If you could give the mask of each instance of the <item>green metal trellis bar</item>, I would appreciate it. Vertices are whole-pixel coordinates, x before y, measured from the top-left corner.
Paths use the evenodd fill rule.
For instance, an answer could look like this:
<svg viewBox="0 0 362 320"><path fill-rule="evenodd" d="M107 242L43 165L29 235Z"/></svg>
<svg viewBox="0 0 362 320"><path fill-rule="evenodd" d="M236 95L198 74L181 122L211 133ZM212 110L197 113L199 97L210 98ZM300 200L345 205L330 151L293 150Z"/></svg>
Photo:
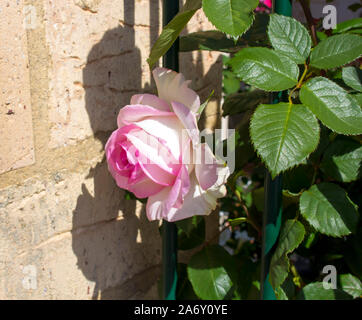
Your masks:
<svg viewBox="0 0 362 320"><path fill-rule="evenodd" d="M263 232L262 255L261 286L261 299L266 300L275 300L276 298L274 291L269 281L269 270L271 258L273 252L273 248L277 240L279 234L282 214L282 175L278 175L274 180L268 171L266 172L265 187L264 191L265 193L265 207L263 219ZM275 0L273 3L273 11L276 13L287 16L292 16L292 5L291 0ZM285 93L280 92L272 95L271 97L272 103L277 103L280 101L284 100Z"/></svg>
<svg viewBox="0 0 362 320"><path fill-rule="evenodd" d="M165 300L176 300L177 272L177 228L175 223L169 222L163 220L162 249L162 298ZM163 66L178 72L179 70L179 62L178 58L179 44L178 38L172 46L163 57ZM163 0L163 26L167 25L178 12L179 10L179 0Z"/></svg>

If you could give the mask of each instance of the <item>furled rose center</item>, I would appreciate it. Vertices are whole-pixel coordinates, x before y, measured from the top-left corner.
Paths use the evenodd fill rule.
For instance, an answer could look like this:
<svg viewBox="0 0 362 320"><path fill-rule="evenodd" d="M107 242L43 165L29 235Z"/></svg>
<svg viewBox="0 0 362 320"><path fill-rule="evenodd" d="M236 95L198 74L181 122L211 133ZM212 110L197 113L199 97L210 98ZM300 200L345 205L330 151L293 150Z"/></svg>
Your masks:
<svg viewBox="0 0 362 320"><path fill-rule="evenodd" d="M173 184L181 167L182 153L179 159L175 159L169 149L165 148L166 142L165 140L158 137L153 137L141 129L136 128L132 125L123 127L127 134L121 134L117 146L113 150L110 156L115 159L116 168L121 176L128 178L128 184L136 183L144 179L150 179L156 183L166 186L174 185ZM131 136L145 143L150 149L141 151L132 144L132 141L127 137ZM164 161L163 162L160 168L156 161L152 161L156 156Z"/></svg>
<svg viewBox="0 0 362 320"><path fill-rule="evenodd" d="M130 183L135 182L141 177L143 173L141 168L139 164L130 162L127 156L128 141L119 144L119 146L121 148L115 149L116 154L118 152L121 154L115 156L116 159L119 158L119 161L116 162L117 166L118 169L121 174L126 177L129 177L129 181ZM139 150L136 150L135 155L136 159L137 158L139 154Z"/></svg>

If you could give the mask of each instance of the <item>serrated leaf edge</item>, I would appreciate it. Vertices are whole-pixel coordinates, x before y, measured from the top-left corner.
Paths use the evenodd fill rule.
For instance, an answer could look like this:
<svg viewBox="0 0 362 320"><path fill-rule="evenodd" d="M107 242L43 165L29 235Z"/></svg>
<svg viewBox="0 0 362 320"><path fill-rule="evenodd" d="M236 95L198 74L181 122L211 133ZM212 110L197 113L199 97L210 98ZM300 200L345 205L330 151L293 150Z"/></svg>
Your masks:
<svg viewBox="0 0 362 320"><path fill-rule="evenodd" d="M304 58L298 51L298 53L303 60L302 62L294 60L294 58L289 57L289 55L287 53L277 49L273 46L272 41L270 37L269 29L271 21L272 21L272 16L280 16L287 19L287 20L291 19L296 21L294 22L296 22L302 26L309 36L310 41L310 45L312 42L310 34L308 30L304 25L294 18L288 17L274 13L274 14L271 15L270 18L267 30L268 38L271 45L272 43L274 50L286 56L288 56L288 58L292 60L296 63L299 64L303 64L309 56L311 53L311 49L310 47L309 52L306 58Z"/></svg>
<svg viewBox="0 0 362 320"><path fill-rule="evenodd" d="M279 52L273 49L264 47L247 47L250 48L265 48L270 50L276 53L278 57L279 56L281 55L285 58L289 59L289 60L297 65L298 74L296 80L288 77L291 80L295 81L295 85L292 86L288 88L282 90L283 91L287 90L298 84L298 80L300 75L300 71L297 63L287 55L281 52ZM252 86L260 90L271 93L281 91L281 90L273 90L262 88L255 84ZM239 78L246 83L248 83L248 82L243 80L243 78L236 73L233 68L233 71L238 78ZM279 72L275 72L286 78L285 75ZM241 51L240 49L239 53Z"/></svg>
<svg viewBox="0 0 362 320"><path fill-rule="evenodd" d="M314 114L317 119L323 123L323 125L330 129L331 131L347 136L354 136L362 134L362 132L357 134L349 133L345 133L337 131L333 129L322 121L311 109L308 105L301 101L304 106L306 107ZM343 88L333 81L329 79L322 77L314 77L306 82L301 88L301 91L304 87L306 91L308 87L309 92L313 92L313 90L310 90L307 85L308 85L308 83L314 79L321 78L327 79L328 80L332 82L344 91L345 91ZM358 105L359 105L357 101L346 92L347 96L348 99L352 100ZM345 122L344 120L344 122L348 124L348 122Z"/></svg>
<svg viewBox="0 0 362 320"><path fill-rule="evenodd" d="M334 238L342 238L352 233L350 230L349 233L340 235L336 235L331 233L325 232L323 232L317 229L309 220L302 211L301 208L301 199L304 192L307 192L314 186L318 184L313 184L310 188L304 191L303 192L299 199L299 210L304 219L306 220L313 230L322 234L333 237ZM346 189L341 188L345 193L347 199L355 208L358 214L358 211L359 207L349 198L348 193L344 190ZM337 185L335 183L327 182L323 182L335 185Z"/></svg>
<svg viewBox="0 0 362 320"><path fill-rule="evenodd" d="M269 166L260 154L255 145L253 140L251 136L251 124L256 111L262 104L259 104L256 108L250 119L249 124L249 140L250 140L255 152L256 152L258 156L268 169L271 174L273 180L278 174L279 174L291 169L295 168L300 165L306 160L307 160L314 151L318 148L320 141L320 139L313 151L299 162L294 165L283 170L277 171L276 171L270 167ZM318 134L320 137L320 132L321 130L319 124L318 126ZM312 111L308 108L308 110L312 112L316 119L318 119ZM306 107L308 107L303 104L300 104Z"/></svg>
<svg viewBox="0 0 362 320"><path fill-rule="evenodd" d="M206 14L204 10L203 11L204 13L207 18L207 19L211 24L214 27L219 31L226 35L227 36L233 38L236 42L240 38L250 29L253 24L255 20L255 14L252 10L252 21L248 27L247 27L243 33L237 36L232 35L225 32L221 30L216 26L214 24L209 18Z"/></svg>
<svg viewBox="0 0 362 320"><path fill-rule="evenodd" d="M314 67L320 70L326 69L327 70L341 67L346 65L357 59L359 59L362 55L362 53L357 57L354 59L352 59L345 63L344 64L332 67L325 68L323 67L319 67L313 64L311 60L312 54L313 51L311 51L309 58L310 58L310 66ZM324 41L333 37L340 36L344 36L344 34L338 34L331 37L329 37L321 41L319 44ZM315 47L311 50L315 49L317 47Z"/></svg>

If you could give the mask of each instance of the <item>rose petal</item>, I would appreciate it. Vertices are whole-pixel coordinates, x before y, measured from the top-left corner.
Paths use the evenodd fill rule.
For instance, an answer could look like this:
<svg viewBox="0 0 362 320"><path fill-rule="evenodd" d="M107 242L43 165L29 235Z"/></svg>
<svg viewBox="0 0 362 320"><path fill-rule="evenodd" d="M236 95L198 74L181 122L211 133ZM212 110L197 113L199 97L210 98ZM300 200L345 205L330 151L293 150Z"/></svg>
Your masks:
<svg viewBox="0 0 362 320"><path fill-rule="evenodd" d="M190 189L184 199L183 205L179 208L174 207L167 211L166 212L165 207L163 204L170 191L170 187L166 188L156 195L149 197L146 207L147 216L149 220L165 219L166 220L172 222L188 218L195 215L208 215L216 208L217 202L217 198L225 195L225 186L219 186L210 192L204 190L200 187L196 178L195 174L192 174L190 178Z"/></svg>
<svg viewBox="0 0 362 320"><path fill-rule="evenodd" d="M177 102L182 103L195 113L200 108L200 100L198 95L191 89L187 87L189 82L184 79L183 75L174 71L168 69L162 68L155 68L153 71L153 76L155 80L158 92L158 96L169 103L173 102Z"/></svg>
<svg viewBox="0 0 362 320"><path fill-rule="evenodd" d="M183 134L182 145L183 146L182 151L182 156L180 162L187 167L188 172L190 175L194 168L194 159L193 161L194 154L191 139L187 134Z"/></svg>
<svg viewBox="0 0 362 320"><path fill-rule="evenodd" d="M137 163L149 164L153 164L158 166L165 171L171 174L176 175L178 171L180 166L179 161L174 158L169 150L156 138L150 135L143 131L139 131L126 134L127 139L131 142L131 148L127 150L132 153L134 157L138 159Z"/></svg>
<svg viewBox="0 0 362 320"><path fill-rule="evenodd" d="M158 193L148 198L146 206L146 212L147 216L150 221L157 220L161 220L163 217L163 203L167 198L169 193L171 189L171 187L164 187L164 189Z"/></svg>
<svg viewBox="0 0 362 320"><path fill-rule="evenodd" d="M122 153L122 150L127 152L127 159L131 152L130 148L133 147L127 140L127 135L135 134L136 135L140 133L141 129L133 125L129 125L116 130L112 134L108 140L105 148L107 160L108 168L111 174L119 187L133 192L138 198L143 198L151 196L161 191L165 187L156 183L147 177L137 164L138 163L130 163L124 164Z"/></svg>
<svg viewBox="0 0 362 320"><path fill-rule="evenodd" d="M176 176L162 169L162 168L155 164L150 164L139 162L139 164L143 171L150 179L158 184L165 186L172 186L174 183Z"/></svg>
<svg viewBox="0 0 362 320"><path fill-rule="evenodd" d="M140 130L137 126L133 125L129 125L118 129L112 132L111 136L109 137L105 147L106 154L112 152L115 147L118 147L118 143L119 143L126 140L126 137L123 135L133 130Z"/></svg>
<svg viewBox="0 0 362 320"><path fill-rule="evenodd" d="M105 147L105 151L109 170L114 178L115 178L118 185L122 188L124 188L126 183L123 177L127 177L127 181L132 169L124 163L124 158L122 154L125 148L122 148L122 143L126 142L126 138L125 133L129 133L133 130L140 130L135 126L131 125L131 126L124 127L120 129L115 130L111 135L108 140Z"/></svg>
<svg viewBox="0 0 362 320"><path fill-rule="evenodd" d="M172 102L171 104L174 112L177 116L183 125L192 141L195 146L199 143L199 131L197 125L196 115L188 108L183 104L181 103L176 102Z"/></svg>
<svg viewBox="0 0 362 320"><path fill-rule="evenodd" d="M148 117L173 117L176 115L170 111L162 111L156 108L147 105L137 104L135 105L128 105L122 108L118 114L117 121L118 127L121 127L125 125L129 125L144 119Z"/></svg>
<svg viewBox="0 0 362 320"><path fill-rule="evenodd" d="M156 195L158 193L164 189L165 187L161 185L154 182L148 178L145 178L145 179L135 184L130 185L129 184L127 189L132 192L134 193L137 198L145 198Z"/></svg>
<svg viewBox="0 0 362 320"><path fill-rule="evenodd" d="M132 123L140 128L141 128L150 135L156 137L170 150L172 154L175 159L179 159L181 155L182 137L182 131L183 127L176 115L172 117L164 117L162 116L158 117L146 118L142 120Z"/></svg>
<svg viewBox="0 0 362 320"><path fill-rule="evenodd" d="M184 199L190 188L190 180L188 172L186 166L182 166L177 177L176 178L172 187L164 204L164 211L167 212L173 207L178 208L182 206Z"/></svg>
<svg viewBox="0 0 362 320"><path fill-rule="evenodd" d="M217 180L218 176L217 177L218 172L217 171L221 164L218 164L217 160L212 152L210 148L206 143L202 143L196 151L196 157L195 170L196 176L199 182L202 189L206 190L213 186Z"/></svg>
<svg viewBox="0 0 362 320"><path fill-rule="evenodd" d="M161 99L155 95L149 94L136 94L131 97L131 99L130 104L133 105L138 104L147 105L163 111L170 111L170 105L165 101Z"/></svg>

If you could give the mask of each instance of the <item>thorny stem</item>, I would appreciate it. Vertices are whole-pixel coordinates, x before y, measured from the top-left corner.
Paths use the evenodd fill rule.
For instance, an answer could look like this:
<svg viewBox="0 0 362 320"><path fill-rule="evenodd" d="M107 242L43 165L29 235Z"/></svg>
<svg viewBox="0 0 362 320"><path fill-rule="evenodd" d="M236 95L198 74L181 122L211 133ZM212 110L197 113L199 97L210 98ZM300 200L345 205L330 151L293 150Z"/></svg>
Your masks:
<svg viewBox="0 0 362 320"><path fill-rule="evenodd" d="M290 92L288 99L290 104L292 104L292 94L298 89L300 89L306 76L308 70L308 66L309 65L305 64L304 72L303 72L302 76L299 81L295 88Z"/></svg>
<svg viewBox="0 0 362 320"><path fill-rule="evenodd" d="M300 3L302 7L306 18L308 23L309 29L310 27L313 43L315 47L318 43L316 32L316 28L313 17L312 16L309 3L307 3L307 0L298 0Z"/></svg>

